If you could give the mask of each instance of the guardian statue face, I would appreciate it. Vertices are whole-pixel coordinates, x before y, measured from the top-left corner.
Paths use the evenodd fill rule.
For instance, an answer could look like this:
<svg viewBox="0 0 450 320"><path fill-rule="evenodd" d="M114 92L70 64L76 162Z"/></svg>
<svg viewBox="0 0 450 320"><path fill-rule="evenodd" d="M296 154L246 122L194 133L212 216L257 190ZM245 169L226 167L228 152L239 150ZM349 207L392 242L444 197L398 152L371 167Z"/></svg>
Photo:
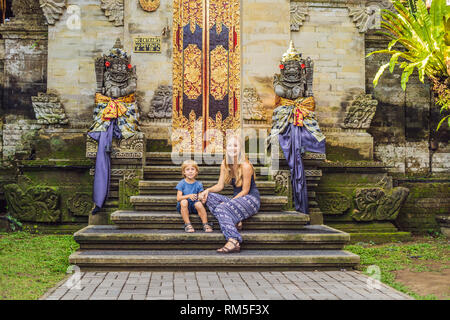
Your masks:
<svg viewBox="0 0 450 320"><path fill-rule="evenodd" d="M300 83L305 78L306 74L302 68L301 65L302 65L302 61L290 60L292 61L287 61L283 64L284 68L282 69L281 70L281 81L285 81L291 83Z"/></svg>
<svg viewBox="0 0 450 320"><path fill-rule="evenodd" d="M115 82L120 83L126 82L128 78L128 75L127 64L123 62L119 61L117 62L113 62L110 69L108 70L110 74L110 79Z"/></svg>

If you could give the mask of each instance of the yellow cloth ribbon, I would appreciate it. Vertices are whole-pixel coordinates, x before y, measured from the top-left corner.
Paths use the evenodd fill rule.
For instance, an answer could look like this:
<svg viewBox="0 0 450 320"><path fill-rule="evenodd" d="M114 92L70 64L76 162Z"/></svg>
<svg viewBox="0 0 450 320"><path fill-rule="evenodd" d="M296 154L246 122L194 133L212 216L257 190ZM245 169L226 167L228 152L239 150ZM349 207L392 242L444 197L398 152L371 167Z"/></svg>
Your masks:
<svg viewBox="0 0 450 320"><path fill-rule="evenodd" d="M301 97L294 100L279 97L280 99L277 104L277 106L283 105L284 106L294 106L292 123L297 126L303 126L303 121L310 113L315 111L315 102L313 97L309 97L305 98Z"/></svg>
<svg viewBox="0 0 450 320"><path fill-rule="evenodd" d="M102 113L102 121L108 121L122 116L127 112L127 108L126 103L131 103L135 102L135 94L133 93L129 95L115 99L109 97L96 92L95 101L96 104L101 103L108 103Z"/></svg>

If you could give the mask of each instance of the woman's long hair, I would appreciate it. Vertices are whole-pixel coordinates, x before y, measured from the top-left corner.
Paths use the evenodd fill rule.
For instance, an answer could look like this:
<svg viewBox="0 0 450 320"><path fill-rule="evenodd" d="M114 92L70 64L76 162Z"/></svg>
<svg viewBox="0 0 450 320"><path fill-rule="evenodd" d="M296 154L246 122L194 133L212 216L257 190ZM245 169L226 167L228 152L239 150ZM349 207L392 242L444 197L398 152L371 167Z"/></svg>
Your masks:
<svg viewBox="0 0 450 320"><path fill-rule="evenodd" d="M242 163L248 162L252 167L254 179L256 179L255 169L252 164L249 160L245 153L244 145L239 135L234 135L229 137L227 142L230 142L232 140L236 140L239 145L239 151L237 157L237 161L239 165L236 173L235 171L235 186L240 187L242 186L243 180ZM225 176L225 184L231 184L232 177L232 173L234 161L234 157L229 156L228 152L229 151L225 150L225 169L226 167Z"/></svg>

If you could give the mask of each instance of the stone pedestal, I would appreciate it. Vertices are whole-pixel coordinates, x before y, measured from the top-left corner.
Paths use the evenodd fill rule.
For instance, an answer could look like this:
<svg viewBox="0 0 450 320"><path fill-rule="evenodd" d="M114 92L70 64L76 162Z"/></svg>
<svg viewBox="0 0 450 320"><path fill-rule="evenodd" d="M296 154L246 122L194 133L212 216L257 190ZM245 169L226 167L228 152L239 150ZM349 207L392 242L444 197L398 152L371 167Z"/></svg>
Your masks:
<svg viewBox="0 0 450 320"><path fill-rule="evenodd" d="M111 167L110 188L108 196L102 209L95 216L89 215L89 225L106 225L110 223L110 214L119 209L133 209L129 201L130 196L138 195L138 182L142 175L142 167L145 161L145 154L146 142L144 133L139 133L128 139L117 140L113 139L111 158ZM86 157L95 159L97 154L97 142L91 138L87 138L86 147ZM95 167L90 170L90 174L95 175Z"/></svg>
<svg viewBox="0 0 450 320"><path fill-rule="evenodd" d="M374 138L364 129L352 129L330 128L323 128L322 130L326 137L327 147L326 149L327 159L337 161L348 160L372 160L373 158Z"/></svg>

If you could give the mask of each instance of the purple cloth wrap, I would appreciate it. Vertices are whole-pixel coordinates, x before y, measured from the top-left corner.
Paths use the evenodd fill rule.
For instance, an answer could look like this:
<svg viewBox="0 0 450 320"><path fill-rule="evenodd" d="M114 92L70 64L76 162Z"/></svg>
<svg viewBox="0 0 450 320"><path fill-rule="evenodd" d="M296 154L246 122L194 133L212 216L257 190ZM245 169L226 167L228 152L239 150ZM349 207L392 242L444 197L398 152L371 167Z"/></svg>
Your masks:
<svg viewBox="0 0 450 320"><path fill-rule="evenodd" d="M119 128L117 125L116 118L107 129L107 131L97 131L88 133L89 137L90 137L98 142L98 147L96 159L94 180L93 193L93 201L100 209L104 204L109 192L111 163L110 154L112 147L112 138L114 137L120 139L122 136Z"/></svg>
<svg viewBox="0 0 450 320"><path fill-rule="evenodd" d="M290 123L284 132L279 134L279 142L285 156L287 162L290 168L292 186L293 188L293 195L296 211L304 213L309 213L306 180L304 173L302 158L302 154L307 151L310 152L325 153L325 139L320 142L306 129L304 127L296 126Z"/></svg>

